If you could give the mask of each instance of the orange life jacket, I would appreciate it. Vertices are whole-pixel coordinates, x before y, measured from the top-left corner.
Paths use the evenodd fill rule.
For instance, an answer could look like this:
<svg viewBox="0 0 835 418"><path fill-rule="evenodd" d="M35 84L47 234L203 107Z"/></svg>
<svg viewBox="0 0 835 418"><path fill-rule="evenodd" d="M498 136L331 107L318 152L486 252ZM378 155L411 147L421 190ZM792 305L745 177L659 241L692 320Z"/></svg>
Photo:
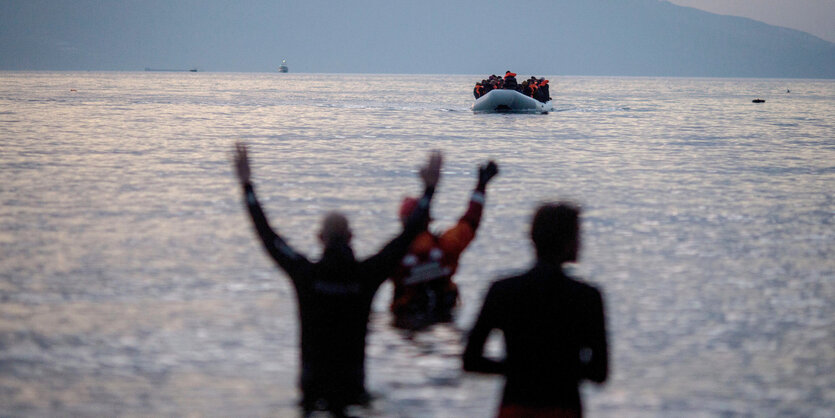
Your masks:
<svg viewBox="0 0 835 418"><path fill-rule="evenodd" d="M476 234L470 225L465 222L461 222L440 236L436 236L427 231L420 234L413 242L408 253L402 261L401 266L405 271L401 272L400 277L395 279L396 285L411 285L443 278L447 280L457 271L458 260L461 254Z"/></svg>
<svg viewBox="0 0 835 418"><path fill-rule="evenodd" d="M439 284L448 292L457 292L457 285L450 279L457 269L460 256L475 237L475 230L471 220L467 220L467 215L480 217L481 203L471 203L471 207L465 216L454 226L439 236L427 231L422 232L412 243L409 252L402 260L400 266L392 277L395 286L393 298L391 304L391 310L396 312L400 308L408 305L421 285L430 283ZM478 212L473 212L473 204L478 204Z"/></svg>

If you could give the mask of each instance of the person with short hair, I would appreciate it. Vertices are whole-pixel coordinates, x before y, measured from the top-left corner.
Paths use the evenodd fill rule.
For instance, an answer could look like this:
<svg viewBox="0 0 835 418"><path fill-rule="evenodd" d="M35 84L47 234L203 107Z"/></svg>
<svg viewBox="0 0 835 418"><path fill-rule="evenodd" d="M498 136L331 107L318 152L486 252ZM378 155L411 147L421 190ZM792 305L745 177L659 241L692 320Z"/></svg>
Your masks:
<svg viewBox="0 0 835 418"><path fill-rule="evenodd" d="M520 91L523 95L527 96L531 96L532 94L532 88L531 88L529 80L525 80L521 83L520 87Z"/></svg>
<svg viewBox="0 0 835 418"><path fill-rule="evenodd" d="M546 102L552 100L550 96L549 89L549 80L542 78L538 79L538 85L539 87L537 91L538 99L542 102Z"/></svg>
<svg viewBox="0 0 835 418"><path fill-rule="evenodd" d="M505 75L503 79L503 89L519 90L516 78L516 74L508 70Z"/></svg>
<svg viewBox="0 0 835 418"><path fill-rule="evenodd" d="M367 403L370 399L365 387L365 345L372 300L378 288L392 273L428 220L429 208L434 191L439 179L442 159L439 152L432 152L427 165L419 171L424 184L424 192L400 234L383 247L378 253L362 261L356 259L350 244L352 234L347 218L339 212L330 212L325 216L318 236L323 246L323 253L319 261L313 262L292 248L270 225L259 203L251 182L247 148L243 143L237 143L234 161L237 175L244 193L244 199L255 228L266 250L289 277L297 295L300 326L300 386L303 410L306 415L317 409L325 409L337 416L345 416L345 406Z"/></svg>
<svg viewBox="0 0 835 418"><path fill-rule="evenodd" d="M580 209L569 203L550 203L540 206L533 217L531 235L538 258L535 266L523 274L494 282L485 297L482 309L469 335L463 358L463 368L468 371L501 374L507 379L498 416L502 418L517 417L582 417L582 408L578 386L584 379L602 384L608 376L608 354L603 297L597 288L566 275L562 267L564 263L577 261L580 244ZM483 350L490 332L495 329L501 330L504 337L506 355L501 361L485 357Z"/></svg>
<svg viewBox="0 0 835 418"><path fill-rule="evenodd" d="M494 89L495 84L495 80L493 79L489 79L491 80L484 79L486 80L482 80L483 92L482 96L483 95L485 95Z"/></svg>

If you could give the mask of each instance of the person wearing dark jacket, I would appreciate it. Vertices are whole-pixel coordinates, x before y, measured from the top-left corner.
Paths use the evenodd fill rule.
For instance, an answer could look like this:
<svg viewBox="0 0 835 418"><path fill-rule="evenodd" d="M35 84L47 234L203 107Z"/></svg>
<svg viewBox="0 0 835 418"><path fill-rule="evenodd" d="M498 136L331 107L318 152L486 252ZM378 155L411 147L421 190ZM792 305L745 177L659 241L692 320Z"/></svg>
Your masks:
<svg viewBox="0 0 835 418"><path fill-rule="evenodd" d="M483 90L483 95L485 95L494 89L495 84L495 80L485 80L482 82Z"/></svg>
<svg viewBox="0 0 835 418"><path fill-rule="evenodd" d="M539 101L546 102L552 99L549 94L549 80L542 78L540 78L538 83L539 87L538 91Z"/></svg>
<svg viewBox="0 0 835 418"><path fill-rule="evenodd" d="M519 90L523 95L527 96L531 96L532 94L532 90L528 80L524 80L521 84L520 86L520 90Z"/></svg>
<svg viewBox="0 0 835 418"><path fill-rule="evenodd" d="M557 417L582 417L582 408L578 386L584 378L600 384L606 380L608 372L608 354L603 299L600 292L595 287L569 277L562 270L562 263L576 261L579 248L579 209L570 204L544 204L537 211L532 222L531 235L537 254L537 263L526 273L495 282L489 289L481 311L469 336L463 357L463 368L468 371L503 374L506 381L498 417L540 416ZM485 342L492 329L501 330L504 337L506 356L502 361L486 358L483 353Z"/></svg>
<svg viewBox="0 0 835 418"><path fill-rule="evenodd" d="M515 79L516 74L509 71L506 71L506 73L503 80L504 80L503 88L505 89L518 90L518 86L516 78Z"/></svg>
<svg viewBox="0 0 835 418"><path fill-rule="evenodd" d="M344 215L334 212L324 218L319 238L325 248L319 262L312 262L289 246L285 240L272 229L258 201L252 184L246 146L238 143L235 159L236 171L243 190L245 202L257 232L267 251L289 277L298 299L301 355L300 387L305 415L316 409L326 409L335 415L342 416L347 405L368 403L369 398L365 388L365 347L368 321L373 297L379 286L392 273L428 220L429 206L440 175L441 155L437 152L432 153L428 163L420 172L425 188L417 207L400 234L387 244L376 254L362 261L356 259L350 246L351 231Z"/></svg>
<svg viewBox="0 0 835 418"><path fill-rule="evenodd" d="M533 98L537 97L538 93L538 85L536 80L534 79L533 81L529 81L530 94L529 96Z"/></svg>

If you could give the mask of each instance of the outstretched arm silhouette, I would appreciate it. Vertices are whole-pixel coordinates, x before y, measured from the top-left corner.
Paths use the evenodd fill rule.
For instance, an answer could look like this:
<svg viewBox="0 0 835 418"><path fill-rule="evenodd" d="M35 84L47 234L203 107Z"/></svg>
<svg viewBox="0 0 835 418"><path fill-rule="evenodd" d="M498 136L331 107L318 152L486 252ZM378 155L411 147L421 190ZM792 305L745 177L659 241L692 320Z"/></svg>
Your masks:
<svg viewBox="0 0 835 418"><path fill-rule="evenodd" d="M256 196L251 180L251 175L247 147L244 143L238 142L235 149L234 162L236 173L244 192L245 202L259 236L268 252L285 271L292 277L295 270L309 265L309 261L290 247L283 238L276 233L270 225Z"/></svg>
<svg viewBox="0 0 835 418"><path fill-rule="evenodd" d="M442 164L442 154L436 150L431 152L427 163L419 170L419 174L424 184L424 194L418 202L418 207L409 217L401 233L381 249L377 254L366 260L364 264L373 268L375 285L381 284L389 275L406 254L412 242L422 230L428 219L431 200L440 178L440 171Z"/></svg>

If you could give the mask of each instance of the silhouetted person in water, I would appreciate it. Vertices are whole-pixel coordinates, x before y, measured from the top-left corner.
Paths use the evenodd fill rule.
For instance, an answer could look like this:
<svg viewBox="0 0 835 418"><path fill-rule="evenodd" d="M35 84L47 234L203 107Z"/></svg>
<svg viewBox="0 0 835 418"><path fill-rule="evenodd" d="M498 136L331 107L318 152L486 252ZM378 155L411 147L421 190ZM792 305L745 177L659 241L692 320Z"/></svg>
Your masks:
<svg viewBox="0 0 835 418"><path fill-rule="evenodd" d="M392 279L394 287L391 309L395 317L394 324L398 328L416 330L440 322L448 322L452 320L452 311L458 300L458 288L451 278L456 272L460 256L474 238L479 225L485 200L487 185L498 172L498 166L492 161L478 167L478 182L472 193L467 210L455 225L439 235L429 231L429 223L423 224L423 232L415 239ZM418 200L412 197L406 197L401 205L400 214L401 221L405 223L416 208Z"/></svg>
<svg viewBox="0 0 835 418"><path fill-rule="evenodd" d="M606 381L608 370L608 356L603 302L601 294L596 288L566 276L562 269L562 263L576 261L580 245L579 209L570 204L544 204L537 211L532 221L531 235L537 254L537 264L525 274L496 281L489 289L479 316L470 334L463 358L464 369L470 371L504 374L506 382L498 417L582 417L582 409L578 386L584 378L599 383ZM501 330L505 339L506 357L502 361L485 358L483 351L487 337L492 329Z"/></svg>
<svg viewBox="0 0 835 418"><path fill-rule="evenodd" d="M432 153L427 164L420 172L425 188L414 212L399 235L382 248L378 253L363 261L356 260L350 245L352 234L346 218L341 213L332 212L325 216L319 236L324 248L322 258L317 262L312 262L289 246L270 226L256 197L251 181L246 145L238 143L234 165L243 188L245 201L256 230L268 252L289 277L297 294L300 323L301 357L300 388L303 396L302 405L306 414L316 409L326 409L338 416L343 416L345 405L365 404L370 400L365 388L365 343L369 316L373 296L380 285L392 273L408 250L412 241L422 230L428 219L429 206L440 175L441 155L437 152Z"/></svg>

